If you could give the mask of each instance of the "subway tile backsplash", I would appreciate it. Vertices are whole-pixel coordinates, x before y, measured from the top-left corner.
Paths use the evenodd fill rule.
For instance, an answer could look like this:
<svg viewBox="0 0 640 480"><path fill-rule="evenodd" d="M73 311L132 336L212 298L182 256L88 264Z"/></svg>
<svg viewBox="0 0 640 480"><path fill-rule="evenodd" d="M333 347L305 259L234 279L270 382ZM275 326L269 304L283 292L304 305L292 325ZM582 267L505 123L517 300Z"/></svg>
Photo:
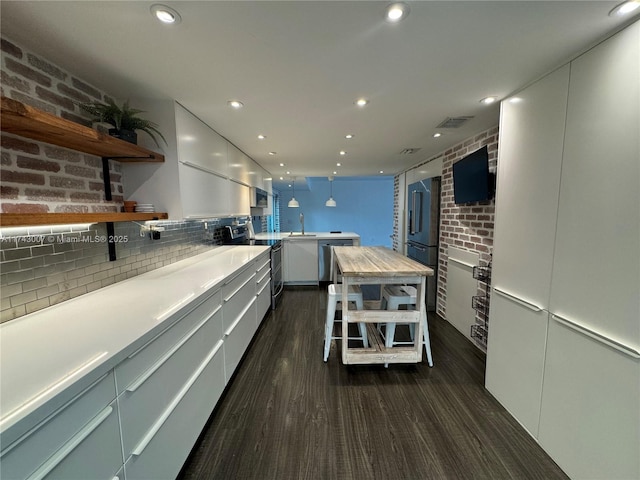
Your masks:
<svg viewBox="0 0 640 480"><path fill-rule="evenodd" d="M148 234L140 236L141 224L134 222L122 222L114 223L116 246L116 261L109 261L108 253L106 223L81 226L61 226L2 228L0 235L0 288L1 300L0 323L10 320L155 269L204 252L220 244L220 227L229 224L236 219L224 218L201 221L162 221L155 224L164 227L160 240L152 240Z"/></svg>

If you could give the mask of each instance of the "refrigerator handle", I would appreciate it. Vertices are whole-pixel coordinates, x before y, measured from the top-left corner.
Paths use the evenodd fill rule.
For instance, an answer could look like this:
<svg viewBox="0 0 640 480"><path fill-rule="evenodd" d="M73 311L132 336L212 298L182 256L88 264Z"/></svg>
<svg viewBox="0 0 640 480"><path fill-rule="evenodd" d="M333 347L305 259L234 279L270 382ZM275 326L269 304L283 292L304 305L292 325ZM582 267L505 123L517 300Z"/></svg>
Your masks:
<svg viewBox="0 0 640 480"><path fill-rule="evenodd" d="M415 215L417 223L417 233L422 232L423 226L423 210L422 212L423 206L423 192L419 191L415 191L418 197L417 202L416 201L417 206L416 215Z"/></svg>
<svg viewBox="0 0 640 480"><path fill-rule="evenodd" d="M409 234L412 235L416 233L415 230L415 214L414 216L416 206L415 197L416 192L415 189L412 193L411 208L409 212Z"/></svg>

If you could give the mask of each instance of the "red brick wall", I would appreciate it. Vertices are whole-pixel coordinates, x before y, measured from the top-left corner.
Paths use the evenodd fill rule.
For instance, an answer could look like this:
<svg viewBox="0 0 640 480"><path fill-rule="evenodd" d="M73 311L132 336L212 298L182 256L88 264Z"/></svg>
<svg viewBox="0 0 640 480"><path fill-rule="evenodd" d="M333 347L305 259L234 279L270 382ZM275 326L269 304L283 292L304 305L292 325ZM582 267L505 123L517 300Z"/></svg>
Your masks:
<svg viewBox="0 0 640 480"><path fill-rule="evenodd" d="M101 158L90 155L4 133L1 134L0 189L1 210L6 213L15 212L92 212L119 211L123 201L123 190L119 162L110 162L110 170L113 201L105 201ZM107 97L104 93L7 39L2 37L0 46L1 70L1 94L64 118L90 126L89 117L82 113L74 102L102 101Z"/></svg>

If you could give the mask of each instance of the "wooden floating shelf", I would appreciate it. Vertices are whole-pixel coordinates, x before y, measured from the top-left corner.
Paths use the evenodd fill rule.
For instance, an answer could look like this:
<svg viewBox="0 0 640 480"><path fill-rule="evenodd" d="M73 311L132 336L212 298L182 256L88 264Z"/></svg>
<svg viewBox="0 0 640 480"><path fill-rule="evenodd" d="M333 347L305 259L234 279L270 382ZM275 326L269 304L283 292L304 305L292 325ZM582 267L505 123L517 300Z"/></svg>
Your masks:
<svg viewBox="0 0 640 480"><path fill-rule="evenodd" d="M138 221L159 220L168 219L168 214L164 212L142 213L120 213L113 212L109 213L8 213L0 214L0 226L4 227L66 224L89 223Z"/></svg>
<svg viewBox="0 0 640 480"><path fill-rule="evenodd" d="M121 162L164 163L164 155L110 136L75 122L56 116L7 97L1 97L1 117L0 122L2 131L9 133L106 158L110 158Z"/></svg>

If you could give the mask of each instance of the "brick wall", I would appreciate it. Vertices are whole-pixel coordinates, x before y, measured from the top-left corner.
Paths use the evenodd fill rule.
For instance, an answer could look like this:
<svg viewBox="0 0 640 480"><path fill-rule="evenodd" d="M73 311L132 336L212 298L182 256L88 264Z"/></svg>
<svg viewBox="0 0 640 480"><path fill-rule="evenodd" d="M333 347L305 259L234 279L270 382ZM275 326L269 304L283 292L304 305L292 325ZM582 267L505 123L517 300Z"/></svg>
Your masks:
<svg viewBox="0 0 640 480"><path fill-rule="evenodd" d="M113 201L105 201L102 162L98 157L8 134L1 133L0 192L3 213L79 212L97 212L120 211L123 200L120 163L110 161L110 170ZM101 91L3 37L0 44L1 74L1 94L63 118L90 126L90 117L83 113L74 102L104 101L108 96Z"/></svg>
<svg viewBox="0 0 640 480"><path fill-rule="evenodd" d="M490 170L495 172L497 165L498 139L498 126L469 138L434 156L433 158L443 157L441 197L437 299L437 313L446 319L446 299L448 248L450 245L479 254L481 267L489 265L493 246L493 235L495 206L494 201L485 202L468 205L458 205L454 204L452 166L457 161L484 146L488 146ZM404 200L399 198L399 176L395 180L394 234L398 235L398 212ZM473 338L481 349L486 349L486 335ZM486 285L478 281L478 295L484 296L486 292ZM478 325L483 325L486 318L479 312L475 318ZM394 249L399 247L394 239Z"/></svg>

